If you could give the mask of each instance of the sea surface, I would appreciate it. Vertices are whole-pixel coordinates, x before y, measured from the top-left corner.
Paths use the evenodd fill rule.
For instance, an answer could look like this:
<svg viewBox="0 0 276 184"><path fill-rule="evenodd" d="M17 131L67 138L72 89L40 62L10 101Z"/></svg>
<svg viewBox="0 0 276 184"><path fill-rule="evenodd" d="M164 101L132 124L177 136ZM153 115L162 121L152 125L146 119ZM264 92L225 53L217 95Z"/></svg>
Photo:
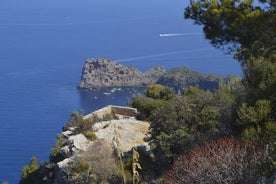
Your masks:
<svg viewBox="0 0 276 184"><path fill-rule="evenodd" d="M61 132L62 127L73 111L81 111L85 114L110 104L123 105L132 98L133 94L144 91L142 89L120 88L109 94L112 89L96 90L80 90L76 88L80 79L83 64L87 58L107 58L123 64L133 66L143 71L155 66L164 66L168 69L178 66L185 66L204 73L211 73L224 76L232 74L242 76L239 64L221 50L213 48L208 41L204 39L201 26L193 25L191 21L184 20L183 13L188 1L182 0L99 0L57 0L0 0L0 142L0 183L7 181L11 184L18 184L22 167L29 163L30 158L35 155L39 161L48 161L49 154L57 134Z"/></svg>

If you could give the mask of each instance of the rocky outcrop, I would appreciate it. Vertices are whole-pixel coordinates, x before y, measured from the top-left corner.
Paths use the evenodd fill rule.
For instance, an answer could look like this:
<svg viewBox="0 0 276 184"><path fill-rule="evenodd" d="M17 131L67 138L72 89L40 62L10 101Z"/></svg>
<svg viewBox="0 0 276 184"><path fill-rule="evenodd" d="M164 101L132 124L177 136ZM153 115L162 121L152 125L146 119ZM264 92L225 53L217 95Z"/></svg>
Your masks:
<svg viewBox="0 0 276 184"><path fill-rule="evenodd" d="M144 73L132 67L125 66L121 64L105 59L88 59L84 65L80 83L79 84L79 88L91 88L114 87L122 87L126 86L131 87L136 87L147 86L151 84L159 84L171 87L177 92L182 91L186 88L190 86L198 85L200 89L213 91L215 89L219 88L219 86L234 80L238 80L240 78L235 76L229 76L225 78L216 76L211 74L205 74L194 71L185 67L175 67L170 70L166 71L164 67L156 67L149 70Z"/></svg>
<svg viewBox="0 0 276 184"><path fill-rule="evenodd" d="M152 70L150 73L144 73L132 67L125 66L121 64L111 61L107 59L87 59L85 63L83 68L81 80L79 86L81 88L94 88L109 87L128 86L133 87L146 86L150 84L154 84L158 80L157 73Z"/></svg>
<svg viewBox="0 0 276 184"><path fill-rule="evenodd" d="M98 139L102 139L112 144L115 149L118 147L118 142L120 145L120 149L122 153L126 153L130 152L133 147L149 147L148 143L144 141L144 139L147 135L149 128L149 122L139 121L135 119L121 119L119 120L114 120L98 123L96 123L93 127L93 129Z"/></svg>
<svg viewBox="0 0 276 184"><path fill-rule="evenodd" d="M136 148L142 151L150 156L153 156L148 142L143 139L148 136L149 127L149 123L147 122L137 120L133 115L135 115L137 110L133 108L124 107L118 106L108 106L106 107L91 113L82 118L87 119L97 114L104 115L104 113L108 114L113 110L117 117L118 118L107 121L101 121L94 124L91 129L95 134L97 138L93 141L89 140L82 134L75 134L75 127L70 127L69 130L62 132L64 139L66 139L65 143L59 152L63 157L63 159L58 161L55 166L55 183L62 184L73 184L72 173L75 173L76 168L80 159L85 160L86 162L92 164L88 161L95 158L90 157L92 153L96 153L98 149L97 145L99 142L106 143L102 145L110 145L112 151L112 155L120 150L120 154L125 157L129 156L132 152L132 148ZM95 165L91 166L95 169ZM98 155L96 159L99 159Z"/></svg>

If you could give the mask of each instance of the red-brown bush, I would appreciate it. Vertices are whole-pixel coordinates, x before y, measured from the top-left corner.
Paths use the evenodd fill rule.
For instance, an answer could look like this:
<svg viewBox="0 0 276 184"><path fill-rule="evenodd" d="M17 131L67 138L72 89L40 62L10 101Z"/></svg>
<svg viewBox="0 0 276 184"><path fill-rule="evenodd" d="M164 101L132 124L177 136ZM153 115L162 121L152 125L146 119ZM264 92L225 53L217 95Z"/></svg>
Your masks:
<svg viewBox="0 0 276 184"><path fill-rule="evenodd" d="M177 159L174 163L173 167L167 173L165 179L165 183L170 184L176 184L185 183L189 184L194 183L208 183L212 184L227 183L235 184L242 183L259 183L261 178L256 171L256 164L263 156L264 150L262 146L257 144L245 142L236 139L236 138L231 137L203 143L203 146L198 147L188 153L183 155Z"/></svg>

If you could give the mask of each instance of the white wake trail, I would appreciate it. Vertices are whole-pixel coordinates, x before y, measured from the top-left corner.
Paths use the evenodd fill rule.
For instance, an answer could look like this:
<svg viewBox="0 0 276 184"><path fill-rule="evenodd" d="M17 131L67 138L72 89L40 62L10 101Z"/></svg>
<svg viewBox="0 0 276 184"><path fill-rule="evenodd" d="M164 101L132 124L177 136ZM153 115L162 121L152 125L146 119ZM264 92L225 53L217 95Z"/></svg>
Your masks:
<svg viewBox="0 0 276 184"><path fill-rule="evenodd" d="M168 52L157 54L142 56L130 58L115 60L118 62L123 62L135 60L144 59L159 57L171 55L183 53L186 53L200 51L205 51L212 50L212 48L202 48L200 49L196 49L186 50L178 51Z"/></svg>
<svg viewBox="0 0 276 184"><path fill-rule="evenodd" d="M160 34L160 37L166 37L181 36L188 36L199 35L203 35L203 33L177 33L173 34L169 33L164 33Z"/></svg>

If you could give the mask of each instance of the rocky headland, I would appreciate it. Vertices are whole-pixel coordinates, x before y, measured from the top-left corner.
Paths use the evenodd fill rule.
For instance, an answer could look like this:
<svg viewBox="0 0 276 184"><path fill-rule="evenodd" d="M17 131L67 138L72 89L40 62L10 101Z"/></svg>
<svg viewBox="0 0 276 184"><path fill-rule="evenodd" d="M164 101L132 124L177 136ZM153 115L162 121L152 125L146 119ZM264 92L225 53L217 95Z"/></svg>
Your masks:
<svg viewBox="0 0 276 184"><path fill-rule="evenodd" d="M81 80L79 86L81 88L91 88L114 87L123 87L121 86L137 87L146 86L150 84L154 84L165 71L163 68L156 68L144 73L135 68L123 65L116 62L111 61L107 59L87 59L84 65L82 73Z"/></svg>
<svg viewBox="0 0 276 184"><path fill-rule="evenodd" d="M240 80L240 78L233 76L225 77L221 77L211 74L205 74L198 72L192 70L185 67L177 67L167 70L163 67L156 67L149 70L145 72L142 72L137 69L133 67L123 65L113 61L106 59L94 59L87 59L84 65L82 73L80 82L78 87L83 88L92 88L115 87L145 87L152 84L159 84L171 87L176 91L181 91L190 86L198 85L200 89L209 90L213 90L217 88L222 84L226 84L233 80Z"/></svg>

